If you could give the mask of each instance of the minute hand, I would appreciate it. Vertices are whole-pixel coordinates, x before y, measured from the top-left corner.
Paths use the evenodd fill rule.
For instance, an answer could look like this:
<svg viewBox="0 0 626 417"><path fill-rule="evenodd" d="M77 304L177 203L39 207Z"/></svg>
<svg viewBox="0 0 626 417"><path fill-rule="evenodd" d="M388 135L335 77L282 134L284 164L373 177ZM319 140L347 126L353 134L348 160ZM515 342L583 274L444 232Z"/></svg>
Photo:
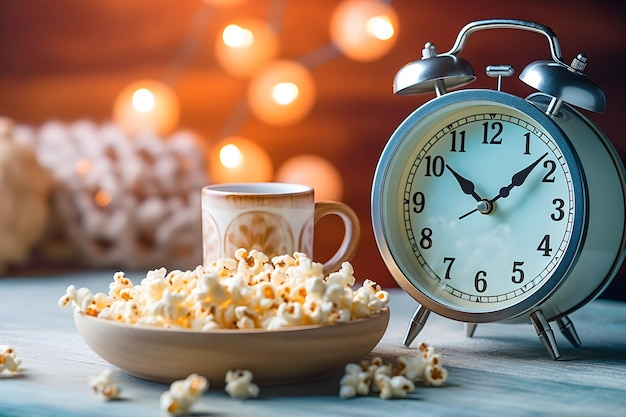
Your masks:
<svg viewBox="0 0 626 417"><path fill-rule="evenodd" d="M513 175L511 180L511 184L500 189L499 194L489 201L492 203L501 198L507 198L511 190L516 186L521 186L525 181L531 172L539 163L543 159L549 154L545 153L535 161L531 164L522 170Z"/></svg>

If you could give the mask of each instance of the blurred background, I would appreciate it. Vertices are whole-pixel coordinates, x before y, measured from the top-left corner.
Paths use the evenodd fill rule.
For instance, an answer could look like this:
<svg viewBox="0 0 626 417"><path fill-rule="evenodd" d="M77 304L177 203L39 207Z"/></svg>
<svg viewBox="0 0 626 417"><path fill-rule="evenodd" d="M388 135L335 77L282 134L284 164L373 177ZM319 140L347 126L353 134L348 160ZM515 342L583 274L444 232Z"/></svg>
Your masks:
<svg viewBox="0 0 626 417"><path fill-rule="evenodd" d="M434 97L434 93L399 98L392 93L392 80L399 67L420 57L425 41L433 42L441 53L450 49L460 29L470 21L502 17L535 21L553 28L560 42L564 60L569 63L581 51L590 58L585 72L605 90L608 110L602 115L582 111L604 131L624 158L626 151L620 119L626 106L626 88L620 56L626 52L626 14L620 2L572 0L509 2L496 1L324 0L22 0L0 2L0 138L0 188L3 194L0 204L0 269L5 273L30 275L66 268L192 268L201 262L199 187L210 182L274 180L311 183L320 199L342 200L354 208L361 220L362 240L353 262L358 279L370 278L385 286L396 285L379 255L373 236L370 217L371 182L380 153L396 126L417 107ZM517 74L503 81L503 90L523 97L533 92L516 77L529 62L551 58L545 37L524 30L482 31L472 35L461 55L472 64L479 79L470 87L496 88L496 80L483 74L489 64L512 64ZM316 229L315 259L324 261L339 245L338 221L324 218ZM623 268L603 297L626 299L626 278Z"/></svg>

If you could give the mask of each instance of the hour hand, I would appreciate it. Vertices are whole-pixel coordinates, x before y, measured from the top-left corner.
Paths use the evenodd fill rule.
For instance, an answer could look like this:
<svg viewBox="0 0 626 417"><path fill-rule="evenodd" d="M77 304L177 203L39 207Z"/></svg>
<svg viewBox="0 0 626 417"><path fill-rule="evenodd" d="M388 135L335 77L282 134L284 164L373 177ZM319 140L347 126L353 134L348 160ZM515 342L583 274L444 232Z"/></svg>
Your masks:
<svg viewBox="0 0 626 417"><path fill-rule="evenodd" d="M479 203L482 199L475 191L475 186L472 181L465 178L459 174L446 163L446 168L452 173L458 182L461 188L464 193L471 196Z"/></svg>

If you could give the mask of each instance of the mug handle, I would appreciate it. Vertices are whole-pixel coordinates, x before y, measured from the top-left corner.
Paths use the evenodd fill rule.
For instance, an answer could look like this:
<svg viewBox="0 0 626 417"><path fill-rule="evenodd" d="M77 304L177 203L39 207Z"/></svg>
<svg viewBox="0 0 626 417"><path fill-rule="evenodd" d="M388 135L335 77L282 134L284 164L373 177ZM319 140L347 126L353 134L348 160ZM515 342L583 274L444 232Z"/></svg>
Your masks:
<svg viewBox="0 0 626 417"><path fill-rule="evenodd" d="M339 269L341 264L345 261L349 261L357 250L360 237L360 225L359 220L355 212L347 205L340 202L325 201L315 202L315 208L314 223L317 223L319 219L327 215L336 215L340 217L344 225L344 235L343 240L339 248L331 258L323 264L324 275L328 275L329 273Z"/></svg>

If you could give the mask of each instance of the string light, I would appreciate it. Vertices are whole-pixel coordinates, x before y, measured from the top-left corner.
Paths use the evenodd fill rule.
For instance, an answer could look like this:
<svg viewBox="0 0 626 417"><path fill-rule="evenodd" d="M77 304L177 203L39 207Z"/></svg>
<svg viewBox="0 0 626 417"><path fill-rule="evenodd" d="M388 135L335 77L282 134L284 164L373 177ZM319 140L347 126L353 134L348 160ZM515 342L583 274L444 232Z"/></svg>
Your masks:
<svg viewBox="0 0 626 417"><path fill-rule="evenodd" d="M225 27L222 33L222 40L226 46L234 48L247 48L251 46L254 40L254 35L250 30L235 24L230 24Z"/></svg>
<svg viewBox="0 0 626 417"><path fill-rule="evenodd" d="M299 94L299 90L297 85L292 82L282 82L275 85L272 90L272 96L275 101L279 104L283 105L287 105L291 103L297 99Z"/></svg>
<svg viewBox="0 0 626 417"><path fill-rule="evenodd" d="M242 78L249 78L260 68L264 66L277 56L279 48L277 35L272 27L265 22L254 19L242 19L225 26L221 33L216 39L215 48L216 57L222 68L230 74Z"/></svg>
<svg viewBox="0 0 626 417"><path fill-rule="evenodd" d="M231 143L230 143L219 149L219 159L221 164L225 167L231 169L235 169L243 164L243 156L241 152L237 146Z"/></svg>
<svg viewBox="0 0 626 417"><path fill-rule="evenodd" d="M273 176L273 165L270 157L264 149L249 139L237 136L233 136L224 139L217 143L210 151L208 160L209 164L209 172L212 182L218 183L233 182L257 182L270 181Z"/></svg>
<svg viewBox="0 0 626 417"><path fill-rule="evenodd" d="M118 95L113 105L113 120L127 133L132 135L145 130L149 130L160 135L166 135L172 132L178 124L180 109L179 101L175 93L167 84L154 80L142 80L133 83L124 88Z"/></svg>
<svg viewBox="0 0 626 417"><path fill-rule="evenodd" d="M248 103L253 114L266 123L273 125L278 125L282 126L295 124L307 116L315 103L316 91L314 80L308 69L298 62L291 60L278 60L270 64L253 78L248 88Z"/></svg>
<svg viewBox="0 0 626 417"><path fill-rule="evenodd" d="M341 175L336 167L328 160L318 155L310 154L304 154L302 155L294 156L283 163L276 173L275 180L280 182L306 184L312 187L315 191L315 199L319 201L324 200L329 200L340 201L343 195L343 183Z"/></svg>
<svg viewBox="0 0 626 417"><path fill-rule="evenodd" d="M389 17L382 15L369 18L366 22L366 30L372 35L379 40L384 41L391 39L395 35L395 30L392 23L389 18Z"/></svg>
<svg viewBox="0 0 626 417"><path fill-rule="evenodd" d="M154 108L155 102L155 98L153 93L149 90L145 88L139 88L133 93L132 98L132 103L135 110L141 113L145 113L150 111Z"/></svg>
<svg viewBox="0 0 626 417"><path fill-rule="evenodd" d="M327 56L336 57L339 52L356 61L371 61L379 58L389 51L396 42L398 18L389 1L377 0L343 0L334 10L329 24L332 43L303 57L300 61L285 59L276 60L279 50L278 27L285 0L272 0L270 4L270 23L255 19L238 19L225 25L216 38L214 46L217 61L226 72L236 77L250 79L246 97L247 107L242 100L236 119L233 115L222 133L233 134L238 128L232 122L242 123L249 111L266 124L281 126L293 125L306 117L314 106L316 95L316 86L309 68L322 64ZM118 96L113 107L113 120L127 133L132 134L148 129L162 136L172 133L179 120L180 106L176 95L167 84L153 80L142 80L129 85ZM267 181L272 179L273 169L271 159L262 147L247 139L235 136L224 139L209 151L209 171L214 182L252 181ZM277 179L292 182L315 183L317 194L330 199L339 199L343 191L341 176L330 162L314 155L306 155L283 164ZM246 0L204 0L206 6L201 10L206 19L209 6L230 7L241 5ZM202 32L197 28L191 34L181 56L187 61L196 42ZM87 161L76 165L76 171L84 175L90 168ZM107 205L106 194L95 196L101 204Z"/></svg>
<svg viewBox="0 0 626 417"><path fill-rule="evenodd" d="M344 0L334 10L331 19L330 30L331 38L336 46L348 57L356 61L373 61L383 56L394 46L396 38L396 28L398 24L398 18L396 13L389 3L381 0Z"/></svg>

